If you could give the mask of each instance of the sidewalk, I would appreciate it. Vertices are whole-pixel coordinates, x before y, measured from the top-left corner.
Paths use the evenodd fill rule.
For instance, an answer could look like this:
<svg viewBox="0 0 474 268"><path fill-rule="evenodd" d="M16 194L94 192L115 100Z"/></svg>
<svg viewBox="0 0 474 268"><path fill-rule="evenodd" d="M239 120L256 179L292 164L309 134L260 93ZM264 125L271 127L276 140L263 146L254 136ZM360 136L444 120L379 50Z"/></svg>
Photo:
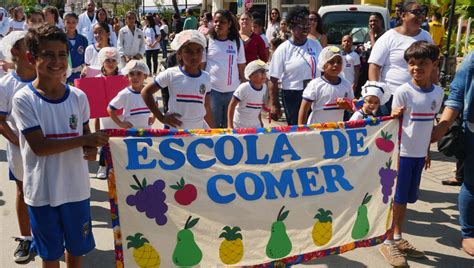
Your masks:
<svg viewBox="0 0 474 268"><path fill-rule="evenodd" d="M474 259L460 249L460 228L458 222L459 214L457 210L457 194L460 187L445 186L441 185L441 180L454 176L455 159L445 157L436 151L436 147L432 145L432 165L431 169L423 173L420 194L420 200L409 208L407 215L406 233L404 237L411 241L415 246L426 251L427 258L419 260L413 259L408 259L410 267L474 267ZM91 180L91 206L96 249L84 258L83 267L92 268L98 267L105 268L114 267L113 233L112 233L106 181L95 179L95 173L98 167L98 163L90 163L89 168ZM0 184L0 243L0 268L28 267L41 267L41 259L37 256L27 264L20 265L13 263L13 252L17 245L11 237L18 234L18 229L15 208L15 184L8 180L5 147L5 139L0 138L0 174L3 174ZM379 253L377 247L359 249L340 255L333 256L296 266L297 267L389 267ZM284 124L282 122L272 122L271 126ZM67 267L63 261L60 267ZM265 119L263 123L267 124L269 120ZM158 123L153 127L159 127Z"/></svg>

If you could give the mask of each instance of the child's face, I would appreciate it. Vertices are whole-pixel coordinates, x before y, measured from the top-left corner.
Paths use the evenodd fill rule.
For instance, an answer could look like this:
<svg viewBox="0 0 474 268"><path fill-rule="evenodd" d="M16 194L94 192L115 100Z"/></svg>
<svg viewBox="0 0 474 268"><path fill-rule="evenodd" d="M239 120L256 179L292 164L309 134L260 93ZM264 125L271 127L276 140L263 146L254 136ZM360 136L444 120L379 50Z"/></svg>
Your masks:
<svg viewBox="0 0 474 268"><path fill-rule="evenodd" d="M35 66L31 64L28 60L27 53L29 49L28 48L25 39L20 39L22 40L17 41L17 46L14 46L11 51L13 57L14 56L15 57L17 64L21 64L22 68L27 68L30 70L35 70Z"/></svg>
<svg viewBox="0 0 474 268"><path fill-rule="evenodd" d="M428 58L420 59L419 59L412 58L408 60L408 70L413 79L420 82L425 83L431 80L431 76L433 69L435 66L435 62Z"/></svg>
<svg viewBox="0 0 474 268"><path fill-rule="evenodd" d="M43 17L39 14L33 14L29 16L28 21L28 25L30 28L40 24L44 22L44 21Z"/></svg>
<svg viewBox="0 0 474 268"><path fill-rule="evenodd" d="M118 65L117 61L114 59L106 59L103 64L104 69L108 72L106 73L113 73L116 69Z"/></svg>
<svg viewBox="0 0 474 268"><path fill-rule="evenodd" d="M334 57L333 57L324 65L323 70L325 74L335 77L339 75L340 72L341 74L342 68L343 67L342 64L343 64L342 57L340 56L336 56Z"/></svg>
<svg viewBox="0 0 474 268"><path fill-rule="evenodd" d="M255 71L250 77L249 76L251 82L254 84L260 85L264 84L267 80L266 70L262 69Z"/></svg>
<svg viewBox="0 0 474 268"><path fill-rule="evenodd" d="M343 50L347 52L351 51L353 42L352 37L348 36L344 36L342 40L342 46Z"/></svg>
<svg viewBox="0 0 474 268"><path fill-rule="evenodd" d="M253 23L252 28L252 30L255 34L260 35L262 32L262 27L260 25Z"/></svg>
<svg viewBox="0 0 474 268"><path fill-rule="evenodd" d="M194 67L198 67L200 64L202 60L203 47L201 45L194 43L190 43L188 44L187 44L179 50L178 54L181 58L185 66Z"/></svg>
<svg viewBox="0 0 474 268"><path fill-rule="evenodd" d="M43 14L44 14L45 20L48 24L55 25L55 21L54 16L51 12L47 11L44 11Z"/></svg>
<svg viewBox="0 0 474 268"><path fill-rule="evenodd" d="M131 86L135 88L138 88L143 85L144 82L147 77L146 74L143 73L139 71L130 71L127 75Z"/></svg>
<svg viewBox="0 0 474 268"><path fill-rule="evenodd" d="M218 13L217 13L214 19L215 30L218 35L228 35L231 24L224 16Z"/></svg>
<svg viewBox="0 0 474 268"><path fill-rule="evenodd" d="M107 16L107 15L102 9L97 15L97 20L100 22L104 22L106 20Z"/></svg>
<svg viewBox="0 0 474 268"><path fill-rule="evenodd" d="M77 21L75 18L71 17L66 17L64 20L65 27L67 32L74 32L76 31Z"/></svg>
<svg viewBox="0 0 474 268"><path fill-rule="evenodd" d="M370 114L374 115L378 109L380 104L380 101L378 97L374 96L366 96L364 99L363 109L366 114Z"/></svg>
<svg viewBox="0 0 474 268"><path fill-rule="evenodd" d="M38 54L34 60L34 64L35 64L38 75L39 76L48 80L53 81L61 81L66 74L68 65L68 49L67 44L63 43L60 41L55 40L53 41L48 41L40 42L38 49Z"/></svg>
<svg viewBox="0 0 474 268"><path fill-rule="evenodd" d="M94 37L97 43L101 43L106 41L109 33L106 32L104 28L97 24L96 24L93 29Z"/></svg>

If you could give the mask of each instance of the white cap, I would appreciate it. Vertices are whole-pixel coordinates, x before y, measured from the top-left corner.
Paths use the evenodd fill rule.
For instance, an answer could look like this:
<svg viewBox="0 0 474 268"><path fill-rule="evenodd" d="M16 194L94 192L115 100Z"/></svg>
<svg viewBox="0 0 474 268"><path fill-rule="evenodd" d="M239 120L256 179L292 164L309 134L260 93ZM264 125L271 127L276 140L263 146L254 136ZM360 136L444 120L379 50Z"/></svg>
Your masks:
<svg viewBox="0 0 474 268"><path fill-rule="evenodd" d="M244 75L247 80L250 80L250 76L257 71L262 69L267 71L268 69L268 67L266 63L261 60L258 59L251 62L246 66L244 71Z"/></svg>
<svg viewBox="0 0 474 268"><path fill-rule="evenodd" d="M137 71L141 72L146 75L149 75L150 73L148 66L143 62L138 60L130 60L125 66L122 70L122 72L124 75L128 75L128 73L133 71Z"/></svg>
<svg viewBox="0 0 474 268"><path fill-rule="evenodd" d="M367 81L363 87L362 88L362 92L361 92L363 99L367 96L375 96L379 98L380 104L381 105L385 104L390 98L391 94L389 90L387 85L385 83L374 81Z"/></svg>
<svg viewBox="0 0 474 268"><path fill-rule="evenodd" d="M26 31L13 31L7 35L0 41L0 45L1 53L4 58L2 58L6 61L10 62L12 61L12 57L11 50L13 47L17 42L25 37L27 33Z"/></svg>
<svg viewBox="0 0 474 268"><path fill-rule="evenodd" d="M101 49L98 54L98 59L101 67L103 66L104 62L108 59L112 59L116 61L118 63L120 62L120 58L118 50L114 47L105 47Z"/></svg>
<svg viewBox="0 0 474 268"><path fill-rule="evenodd" d="M203 34L196 30L184 30L177 34L173 40L170 45L171 49L177 51L184 45L188 43L195 43L200 45L204 48L208 47L207 46L207 40Z"/></svg>
<svg viewBox="0 0 474 268"><path fill-rule="evenodd" d="M318 69L323 70L324 65L330 60L336 56L340 56L342 60L342 66L344 70L345 64L345 60L342 54L342 50L339 48L335 46L326 46L321 52L318 58Z"/></svg>

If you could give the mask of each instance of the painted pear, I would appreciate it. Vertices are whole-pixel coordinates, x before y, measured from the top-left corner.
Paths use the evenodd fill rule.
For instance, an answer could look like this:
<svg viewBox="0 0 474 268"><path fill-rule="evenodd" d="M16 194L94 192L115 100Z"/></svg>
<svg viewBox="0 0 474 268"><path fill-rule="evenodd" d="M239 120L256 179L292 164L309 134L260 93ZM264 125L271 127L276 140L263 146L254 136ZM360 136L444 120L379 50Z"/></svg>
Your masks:
<svg viewBox="0 0 474 268"><path fill-rule="evenodd" d="M368 218L368 211L367 206L366 206L371 199L372 196L367 193L365 194L362 204L358 207L358 210L356 220L352 230L352 237L353 239L358 240L364 238L368 233L370 229L370 226Z"/></svg>
<svg viewBox="0 0 474 268"><path fill-rule="evenodd" d="M196 243L194 239L194 235L190 229L199 222L199 218L194 219L190 216L186 222L184 229L179 231L177 235L177 243L174 250L172 258L174 264L177 266L185 267L198 265L202 259L202 251Z"/></svg>
<svg viewBox="0 0 474 268"><path fill-rule="evenodd" d="M277 220L272 224L271 231L271 235L266 247L266 255L270 258L274 259L278 259L282 258L286 256L291 252L292 248L292 244L286 232L286 227L283 221L285 220L289 213L289 211L283 211L285 207L283 206L280 211L278 215Z"/></svg>

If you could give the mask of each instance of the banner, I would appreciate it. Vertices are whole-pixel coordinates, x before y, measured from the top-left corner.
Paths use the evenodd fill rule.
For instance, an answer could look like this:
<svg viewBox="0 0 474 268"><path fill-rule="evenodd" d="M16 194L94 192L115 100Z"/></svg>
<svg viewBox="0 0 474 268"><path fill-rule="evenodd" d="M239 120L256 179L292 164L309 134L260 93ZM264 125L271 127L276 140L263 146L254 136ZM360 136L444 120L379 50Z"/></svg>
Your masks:
<svg viewBox="0 0 474 268"><path fill-rule="evenodd" d="M285 127L252 129L182 130L109 130L113 167L109 181L118 267L174 267L270 266L278 263L295 264L332 254L338 254L356 248L376 245L384 240L390 227L392 199L397 174L399 122L388 117L357 121Z"/></svg>
<svg viewBox="0 0 474 268"><path fill-rule="evenodd" d="M83 91L87 96L89 102L90 110L90 118L109 117L107 110L108 105L111 100L123 89L130 85L127 77L121 75L117 75L119 76L96 77L77 79L74 82L75 86ZM116 113L121 114L121 110Z"/></svg>

